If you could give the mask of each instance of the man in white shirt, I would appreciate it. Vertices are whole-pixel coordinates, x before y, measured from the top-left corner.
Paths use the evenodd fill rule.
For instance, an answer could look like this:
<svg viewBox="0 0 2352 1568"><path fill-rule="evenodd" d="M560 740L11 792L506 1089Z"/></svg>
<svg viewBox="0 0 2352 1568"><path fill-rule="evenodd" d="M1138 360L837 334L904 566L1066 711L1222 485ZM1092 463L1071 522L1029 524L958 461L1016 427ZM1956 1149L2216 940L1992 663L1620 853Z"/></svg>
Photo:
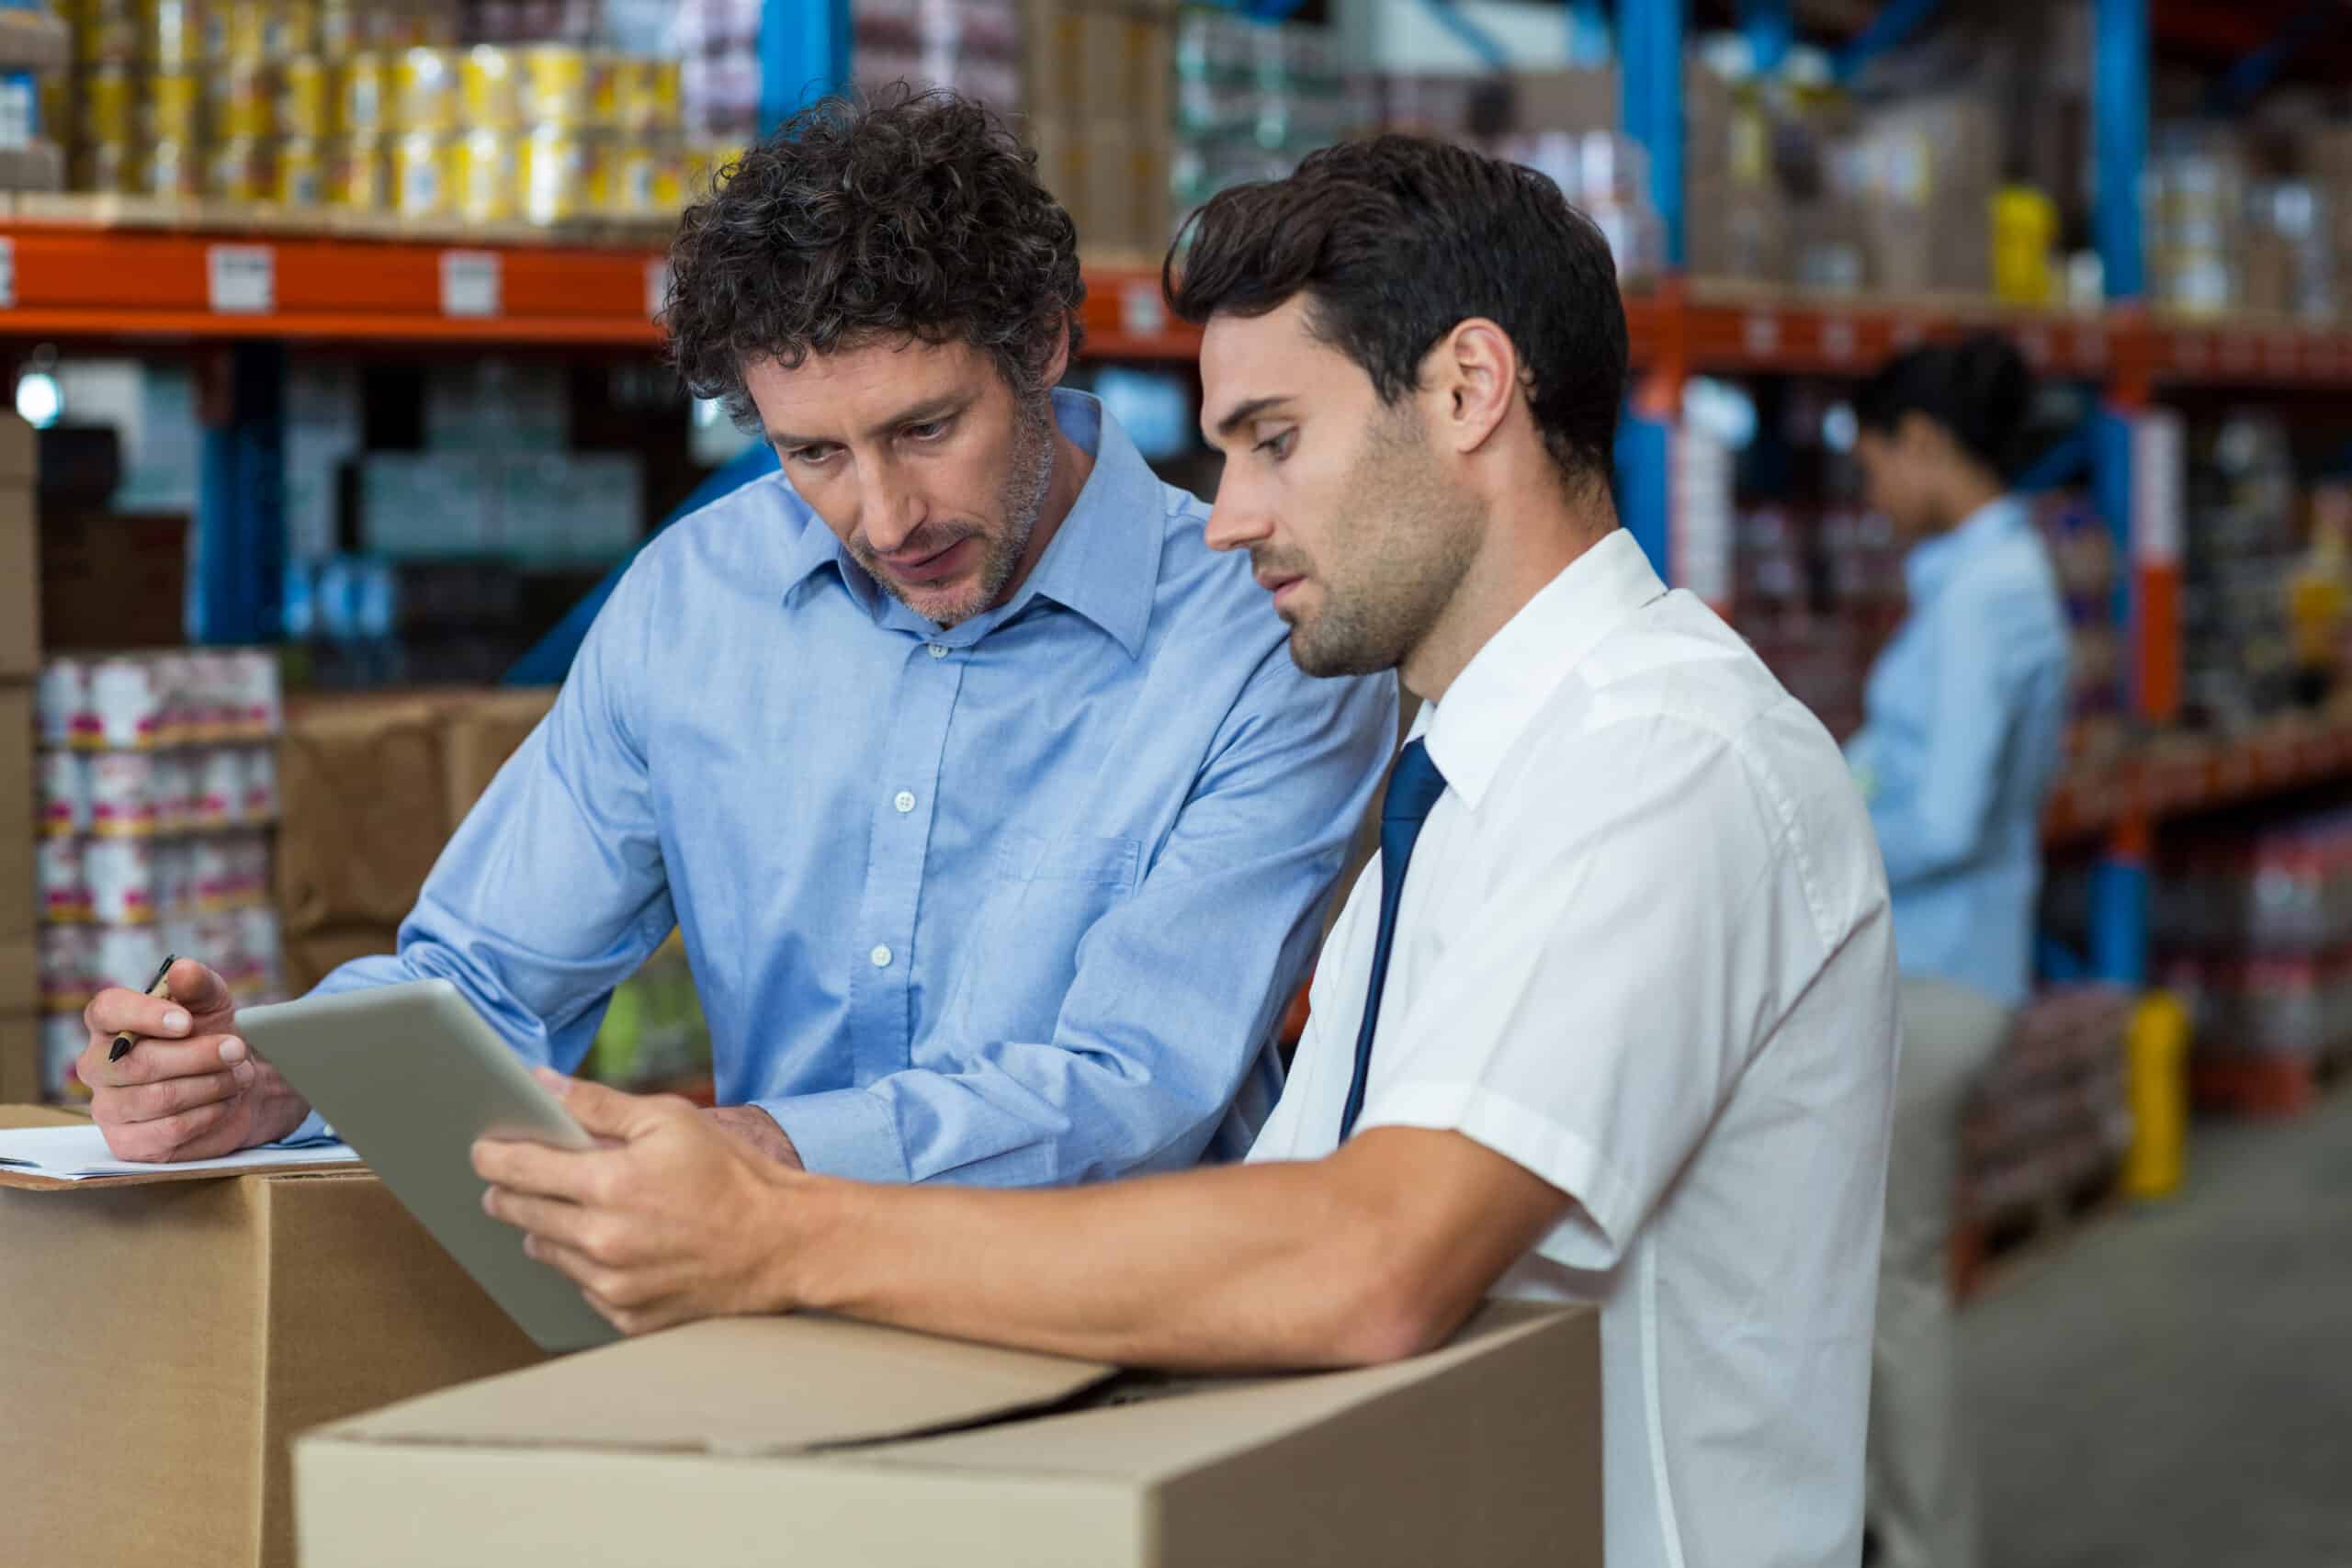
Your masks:
<svg viewBox="0 0 2352 1568"><path fill-rule="evenodd" d="M1301 667L1318 675L1397 668L1426 706L1389 786L1380 859L1359 885L1327 948L1293 1078L1247 1165L1055 1193L869 1188L763 1165L675 1105L566 1085L574 1111L616 1146L585 1155L487 1143L476 1151L490 1205L631 1332L707 1314L809 1306L963 1337L1136 1363L1196 1368L1341 1365L1409 1355L1442 1341L1487 1293L1598 1302L1602 1317L1605 1530L1611 1568L1852 1564L1860 1554L1863 1442L1895 1021L1887 888L1864 809L1833 741L1702 603L1665 588L1612 513L1607 467L1627 363L1624 320L1605 242L1541 176L1445 145L1385 137L1312 154L1289 179L1227 192L1200 217L1172 302L1204 326L1203 427L1228 454L1209 537L1251 553Z"/></svg>

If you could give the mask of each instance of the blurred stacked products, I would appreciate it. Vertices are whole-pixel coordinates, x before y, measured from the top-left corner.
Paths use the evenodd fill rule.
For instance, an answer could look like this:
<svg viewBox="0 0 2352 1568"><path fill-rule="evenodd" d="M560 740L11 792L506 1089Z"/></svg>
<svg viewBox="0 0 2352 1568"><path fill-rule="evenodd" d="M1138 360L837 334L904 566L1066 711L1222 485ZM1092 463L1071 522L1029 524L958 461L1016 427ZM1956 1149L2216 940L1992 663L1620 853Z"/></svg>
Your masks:
<svg viewBox="0 0 2352 1568"><path fill-rule="evenodd" d="M1019 0L864 0L854 7L852 79L860 88L870 92L901 81L949 89L1010 113L1021 107L1022 18Z"/></svg>
<svg viewBox="0 0 2352 1568"><path fill-rule="evenodd" d="M1858 507L1774 505L1743 507L1735 523L1735 623L1778 680L1841 741L1861 727L1869 667L1903 616L1905 599L1900 543L1883 517Z"/></svg>
<svg viewBox="0 0 2352 1568"><path fill-rule="evenodd" d="M1038 152L1038 175L1071 214L1082 247L1090 255L1158 261L1173 230L1170 202L1174 152L1171 96L1177 19L1169 4L1110 0L1021 0L1020 12L1023 134Z"/></svg>
<svg viewBox="0 0 2352 1568"><path fill-rule="evenodd" d="M71 39L62 20L36 0L0 0L0 190L45 191L59 189L64 182L64 158L55 128L47 122L43 110L62 90L72 58Z"/></svg>
<svg viewBox="0 0 2352 1568"><path fill-rule="evenodd" d="M1744 507L1735 520L1735 624L1782 683L1841 740L1861 726L1870 668L1905 613L1905 548L1884 518L1858 506L1774 503ZM2116 553L2106 525L2080 494L2052 492L2032 498L2031 510L2064 594L2071 628L2070 756L2092 760L2113 755L2126 741L2121 642L2111 619Z"/></svg>
<svg viewBox="0 0 2352 1568"><path fill-rule="evenodd" d="M72 0L77 66L58 107L69 122L75 189L170 197L200 197L443 221L557 223L589 218L663 216L678 209L695 162L684 139L680 63L561 42L498 42L458 48L461 17L453 0L348 6L330 0Z"/></svg>
<svg viewBox="0 0 2352 1568"><path fill-rule="evenodd" d="M2124 637L2116 622L2113 605L2118 578L2118 555L2110 528L2084 495L2052 491L2032 499L2033 514L2057 578L2069 626L2069 716L2067 756L2078 765L2111 761L2124 750L2131 739Z"/></svg>
<svg viewBox="0 0 2352 1568"><path fill-rule="evenodd" d="M259 649L178 649L48 660L41 668L35 702L39 827L36 864L44 1095L54 1099L76 1092L70 1067L84 1045L79 1013L95 992L110 985L141 986L166 952L201 955L226 977L241 999L266 1000L279 994L279 934L270 902L270 827L277 816L277 739L283 722L276 658Z"/></svg>
<svg viewBox="0 0 2352 1568"><path fill-rule="evenodd" d="M2217 732L2237 733L2296 705L2298 692L2297 651L2290 617L2298 571L2304 565L2303 502L2290 437L2282 423L2269 412L2240 411L2190 430L2188 466L2188 522L2182 585L2183 692L2188 717Z"/></svg>
<svg viewBox="0 0 2352 1568"><path fill-rule="evenodd" d="M2124 1042L2136 998L2121 987L2089 985L2045 989L2020 1010L1999 1056L1977 1088L1963 1119L1961 1220L1989 1225L2046 1203L2064 1201L2109 1179L2132 1139Z"/></svg>
<svg viewBox="0 0 2352 1568"><path fill-rule="evenodd" d="M1286 175L1306 152L1374 128L1382 110L1370 78L1349 72L1343 45L1329 28L1303 25L1271 26L1248 20L1233 12L1190 6L1174 20L1172 107L1165 85L1153 87L1153 102L1173 110L1173 141L1170 179L1175 214L1179 220L1229 186Z"/></svg>
<svg viewBox="0 0 2352 1568"><path fill-rule="evenodd" d="M36 433L21 419L0 414L0 1105L40 1099L40 1002L35 802L39 766L35 746L34 699L41 649Z"/></svg>
<svg viewBox="0 0 2352 1568"><path fill-rule="evenodd" d="M424 373L422 450L366 451L358 381L348 367L312 367L300 373L301 398L290 400L286 453L288 557L284 599L287 637L306 647L308 683L340 689L494 682L604 570L628 555L646 531L645 464L639 452L572 450L571 381L560 365L488 358L432 366Z"/></svg>
<svg viewBox="0 0 2352 1568"><path fill-rule="evenodd" d="M712 1059L710 1040L696 986L679 935L674 931L632 976L616 987L582 1070L598 1081L634 1089L677 1087L708 1079Z"/></svg>
<svg viewBox="0 0 2352 1568"><path fill-rule="evenodd" d="M2302 1063L2340 1060L2352 1051L2352 812L2337 809L2279 823L2166 839L2154 891L2154 921L2160 979L2188 1005L2194 1022L2195 1061L2219 1063L2276 1058Z"/></svg>
<svg viewBox="0 0 2352 1568"><path fill-rule="evenodd" d="M2179 315L2204 316L2247 310L2313 320L2332 319L2339 310L2335 258L2342 248L2343 199L2352 197L2352 128L2320 126L2284 141L2255 139L2234 126L2188 122L2159 127L2143 187L2150 299Z"/></svg>
<svg viewBox="0 0 2352 1568"><path fill-rule="evenodd" d="M1594 221L1609 242L1621 285L1635 285L1654 279L1667 269L1665 224L1648 197L1648 156L1640 143L1616 130L1510 132L1490 141L1487 150L1495 155L1536 170L1555 181L1567 199Z"/></svg>

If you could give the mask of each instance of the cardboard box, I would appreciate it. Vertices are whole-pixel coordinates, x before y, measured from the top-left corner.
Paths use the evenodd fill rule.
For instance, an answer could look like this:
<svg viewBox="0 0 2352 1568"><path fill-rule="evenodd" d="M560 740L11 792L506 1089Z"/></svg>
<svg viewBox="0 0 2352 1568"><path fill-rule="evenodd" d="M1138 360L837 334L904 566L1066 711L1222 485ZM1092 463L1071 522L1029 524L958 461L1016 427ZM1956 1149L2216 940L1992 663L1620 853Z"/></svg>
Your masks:
<svg viewBox="0 0 2352 1568"><path fill-rule="evenodd" d="M345 696L290 705L279 754L281 820L276 861L277 900L284 931L290 939L341 925L394 927L405 915L455 825L445 806L447 780L441 705L424 695L360 699Z"/></svg>
<svg viewBox="0 0 2352 1568"><path fill-rule="evenodd" d="M1105 1368L807 1316L711 1321L362 1416L297 1442L298 1524L304 1563L348 1568L436 1562L570 1568L690 1561L704 1568L791 1560L878 1568L1119 1568L1142 1564L1239 1568L1598 1565L1602 1562L1598 1315L1590 1309L1493 1305L1446 1349L1390 1366L1321 1375L1176 1382L1123 1378Z"/></svg>
<svg viewBox="0 0 2352 1568"><path fill-rule="evenodd" d="M160 648L184 645L188 519L172 514L114 514L99 513L51 515L40 530L40 588L43 635L51 649ZM127 604L138 607L136 615L125 614Z"/></svg>
<svg viewBox="0 0 2352 1568"><path fill-rule="evenodd" d="M555 687L361 696L307 697L290 705L280 751L281 826L277 861L277 901L291 951L294 938L341 936L342 945L361 942L353 952L390 951L390 934L409 911L439 852L502 766L553 705Z"/></svg>
<svg viewBox="0 0 2352 1568"><path fill-rule="evenodd" d="M0 681L23 679L38 675L41 645L41 600L37 495L28 480L0 479Z"/></svg>
<svg viewBox="0 0 2352 1568"><path fill-rule="evenodd" d="M0 682L0 944L32 937L39 906L35 849L37 766L34 743L34 688L24 682ZM0 1011L32 1006L30 998L18 995L0 979Z"/></svg>
<svg viewBox="0 0 2352 1568"><path fill-rule="evenodd" d="M204 1568L293 1563L289 1439L297 1431L396 1400L535 1363L541 1354L370 1175L348 1170L218 1178L198 1173L46 1184L0 1172L0 1562L85 1568L150 1562ZM0 1126L66 1124L65 1112L0 1107Z"/></svg>
<svg viewBox="0 0 2352 1568"><path fill-rule="evenodd" d="M42 1069L40 1018L35 1014L17 1012L0 1012L0 1105L29 1104L42 1099Z"/></svg>
<svg viewBox="0 0 2352 1568"><path fill-rule="evenodd" d="M494 689L448 699L443 748L446 783L444 795L452 831L476 804L503 765L551 709L559 687Z"/></svg>

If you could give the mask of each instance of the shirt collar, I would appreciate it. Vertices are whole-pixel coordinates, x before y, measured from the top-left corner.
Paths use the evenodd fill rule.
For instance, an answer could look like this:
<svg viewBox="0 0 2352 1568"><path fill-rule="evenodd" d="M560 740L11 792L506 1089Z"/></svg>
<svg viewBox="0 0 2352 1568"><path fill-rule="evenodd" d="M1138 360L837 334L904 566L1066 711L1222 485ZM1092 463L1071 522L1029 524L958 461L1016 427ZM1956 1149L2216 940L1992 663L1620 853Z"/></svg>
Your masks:
<svg viewBox="0 0 2352 1568"><path fill-rule="evenodd" d="M1906 555L1904 565L1907 594L1914 605L1930 601L1963 562L2005 537L2027 522L2024 509L2013 497L2003 495L1979 508L1949 533L1922 541Z"/></svg>
<svg viewBox="0 0 2352 1568"><path fill-rule="evenodd" d="M1510 750L1551 694L1599 641L1634 612L1668 592L1637 542L1621 527L1593 545L1537 593L1479 649L1436 705L1423 707L1412 729L1423 740L1449 785L1474 811Z"/></svg>
<svg viewBox="0 0 2352 1568"><path fill-rule="evenodd" d="M1073 505L1020 592L1003 608L975 618L974 637L1018 615L1040 596L1088 618L1120 644L1131 659L1140 655L1157 592L1164 511L1159 481L1120 425L1091 395L1058 388L1051 393L1053 414L1061 432L1093 458L1093 468ZM880 598L876 586L820 516L808 512L801 535L787 556L783 587L787 595L826 566L836 567L844 584L872 609Z"/></svg>

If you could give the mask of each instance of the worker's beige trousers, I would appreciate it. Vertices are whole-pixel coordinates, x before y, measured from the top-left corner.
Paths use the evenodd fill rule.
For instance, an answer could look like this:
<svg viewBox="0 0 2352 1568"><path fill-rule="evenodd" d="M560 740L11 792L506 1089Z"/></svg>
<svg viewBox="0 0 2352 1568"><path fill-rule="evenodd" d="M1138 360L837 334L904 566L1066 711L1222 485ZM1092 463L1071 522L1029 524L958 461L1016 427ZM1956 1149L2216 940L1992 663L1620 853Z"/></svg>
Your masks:
<svg viewBox="0 0 2352 1568"><path fill-rule="evenodd" d="M1941 982L1905 978L1901 991L1902 1043L1888 1175L1868 1438L1868 1506L1881 1568L1981 1568L1974 1471L1960 1405L1960 1378L1947 1260L1955 1219L1962 1114L1970 1094L2000 1049L2011 1021L2007 1010L1979 993Z"/></svg>

